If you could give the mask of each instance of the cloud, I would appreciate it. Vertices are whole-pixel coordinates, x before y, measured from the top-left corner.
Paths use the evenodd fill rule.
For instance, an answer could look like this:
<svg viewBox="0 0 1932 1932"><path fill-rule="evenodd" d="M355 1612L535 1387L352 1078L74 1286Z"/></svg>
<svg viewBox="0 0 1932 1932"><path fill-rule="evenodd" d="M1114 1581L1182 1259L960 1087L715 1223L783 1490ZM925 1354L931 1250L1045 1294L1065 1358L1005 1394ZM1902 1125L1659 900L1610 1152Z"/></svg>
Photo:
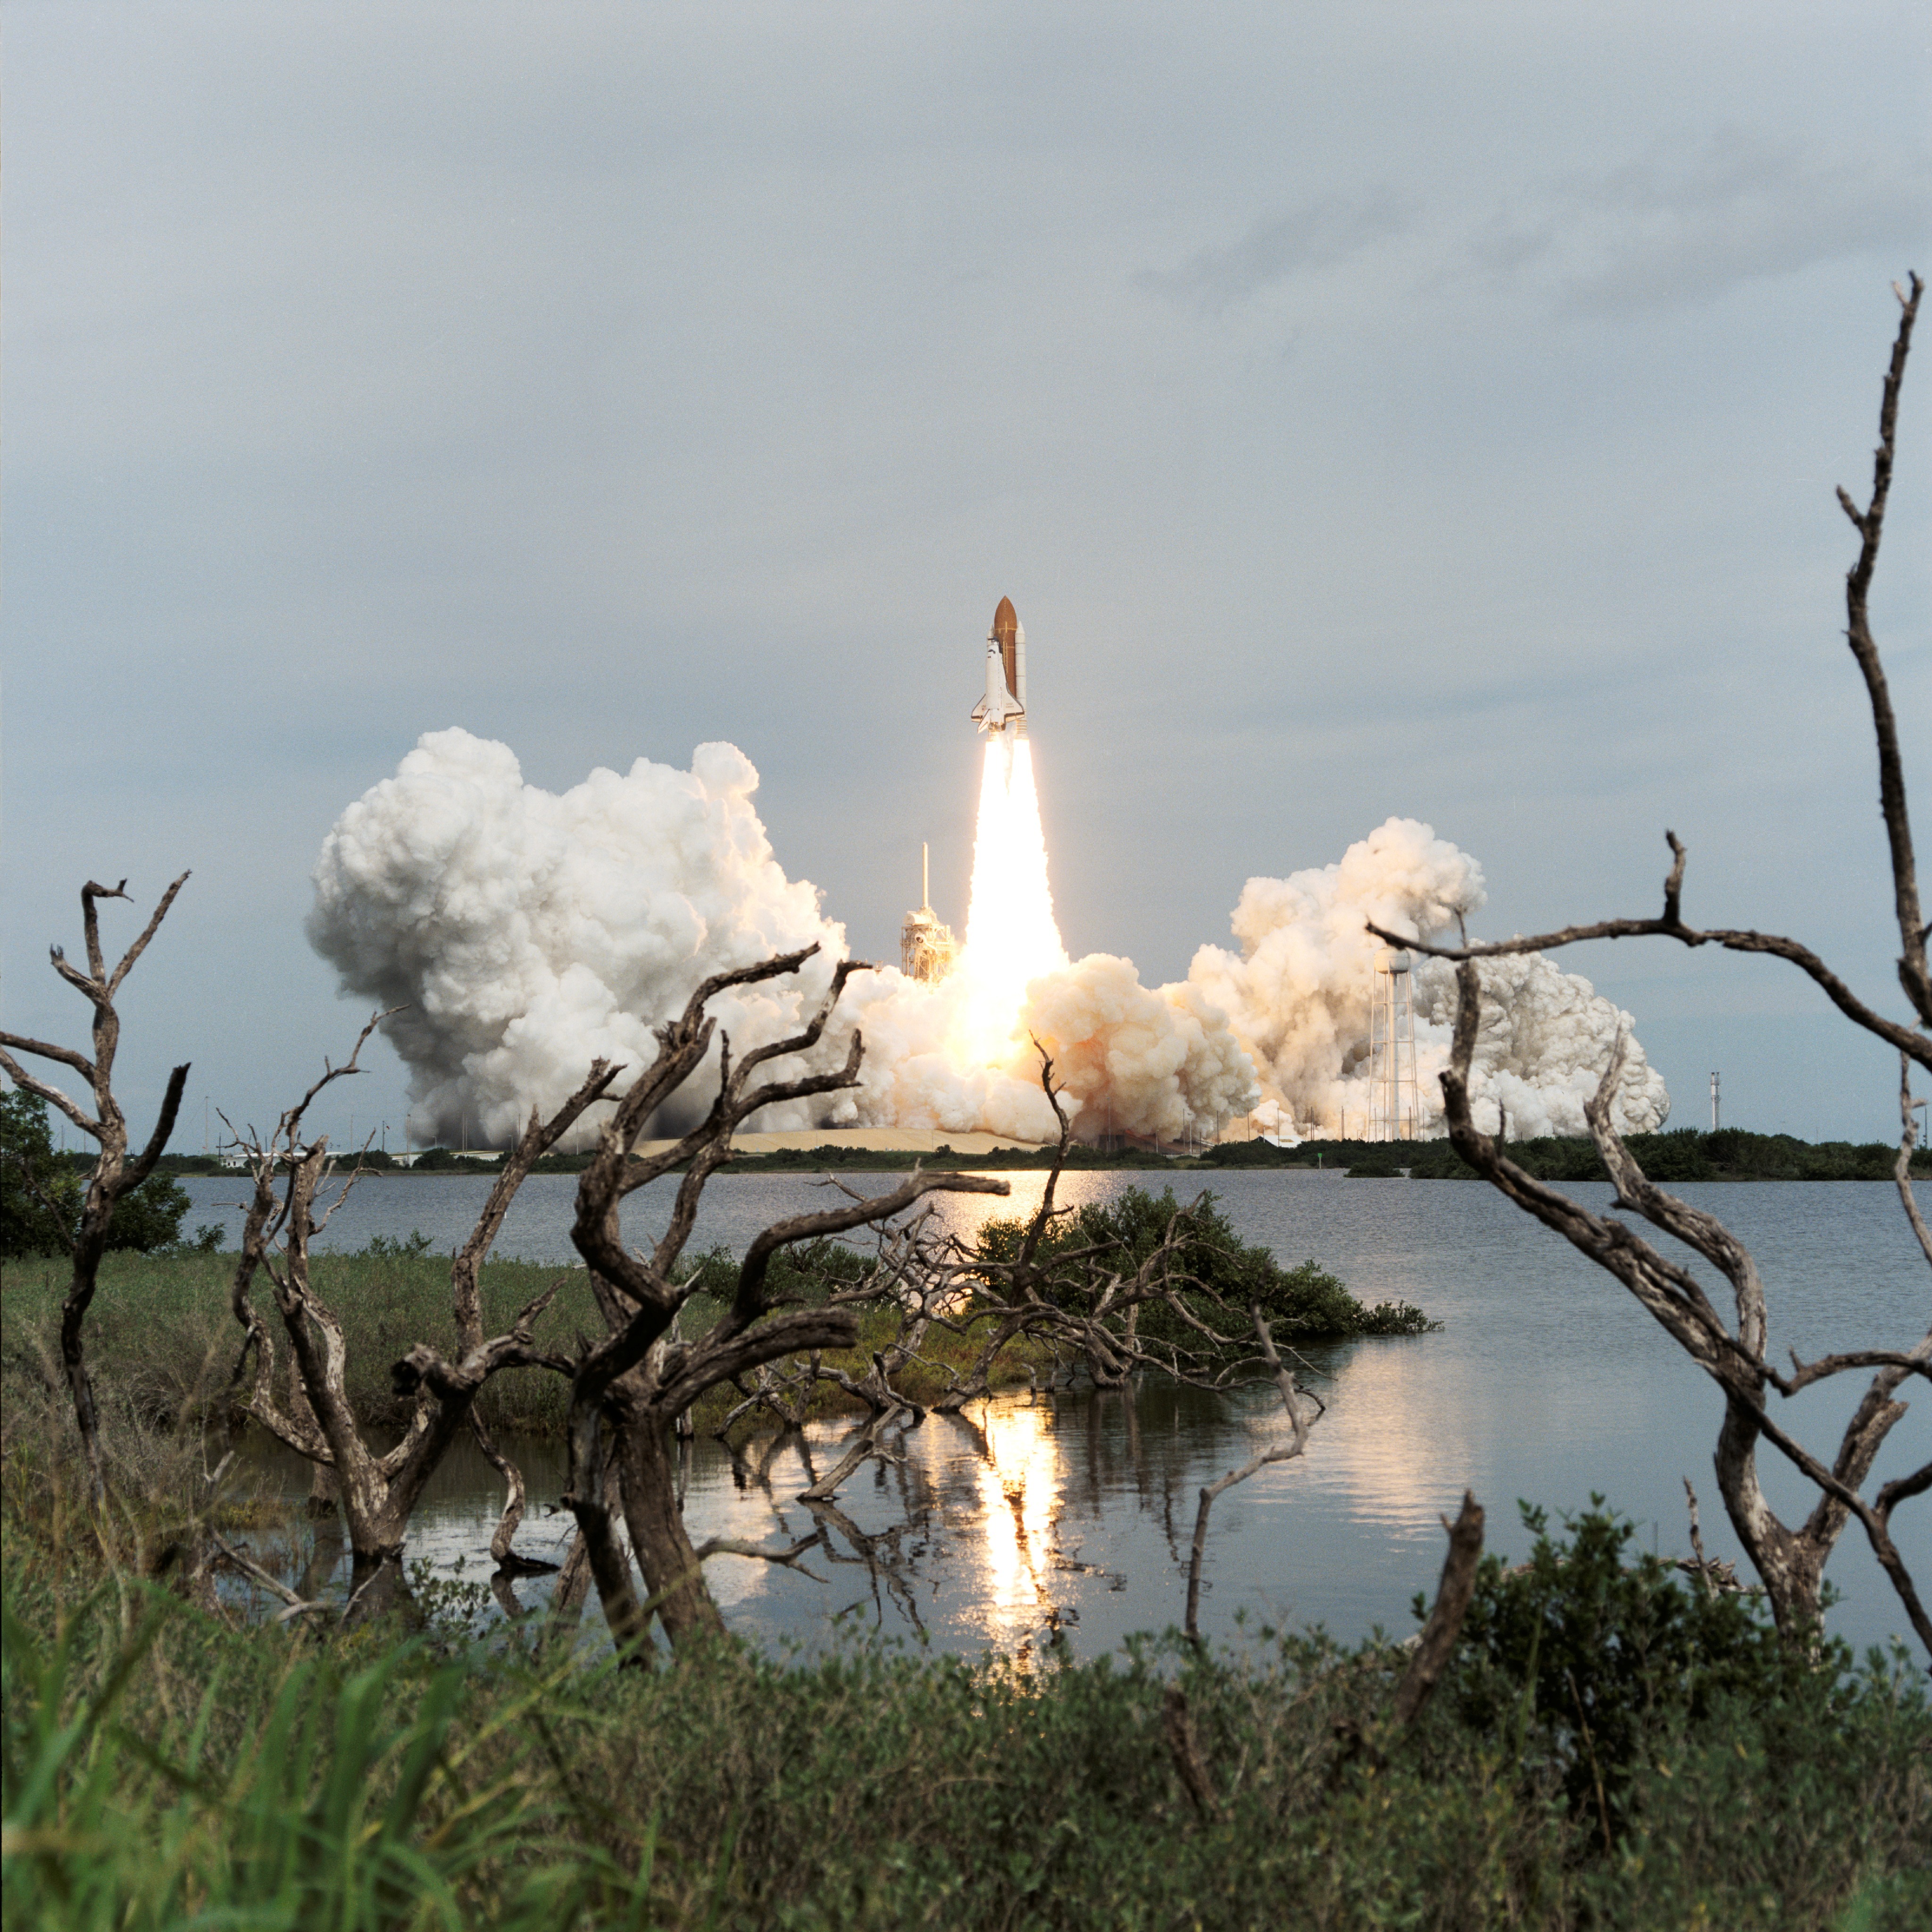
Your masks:
<svg viewBox="0 0 1932 1932"><path fill-rule="evenodd" d="M1250 298L1264 288L1306 269L1333 267L1382 240L1405 232L1413 219L1409 208L1384 188L1364 197L1328 195L1256 222L1239 241L1225 247L1204 248L1175 269L1144 271L1136 278L1137 285L1196 304L1206 311L1217 314Z"/></svg>
<svg viewBox="0 0 1932 1932"><path fill-rule="evenodd" d="M1538 271L1549 274L1559 311L1605 316L1706 302L1743 283L1799 272L1817 264L1861 254L1923 248L1932 226L1932 170L1923 158L1852 163L1820 157L1797 142L1731 128L1693 153L1659 148L1643 159L1562 183L1534 210L1501 212L1465 245L1468 261L1480 271L1503 280Z"/></svg>

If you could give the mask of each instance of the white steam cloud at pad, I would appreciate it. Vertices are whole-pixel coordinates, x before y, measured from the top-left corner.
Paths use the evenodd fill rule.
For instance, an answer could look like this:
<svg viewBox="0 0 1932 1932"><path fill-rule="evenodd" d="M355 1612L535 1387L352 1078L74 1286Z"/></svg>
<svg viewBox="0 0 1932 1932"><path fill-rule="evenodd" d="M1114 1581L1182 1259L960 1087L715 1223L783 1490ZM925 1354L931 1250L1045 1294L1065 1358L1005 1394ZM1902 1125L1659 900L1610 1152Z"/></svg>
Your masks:
<svg viewBox="0 0 1932 1932"><path fill-rule="evenodd" d="M532 1107L554 1107L599 1055L640 1067L655 1054L652 1032L708 975L815 944L821 949L800 976L731 991L712 1008L739 1049L792 1033L822 998L847 940L810 884L786 878L752 804L758 775L734 746L700 746L688 772L640 759L624 775L601 769L560 796L525 783L511 750L454 729L425 734L398 770L342 814L319 856L308 936L349 992L400 1010L384 1027L410 1073L414 1137L488 1146L512 1138ZM1307 1133L1363 1117L1370 940L1364 916L1427 937L1482 901L1476 863L1414 821L1393 820L1328 868L1248 883L1234 922L1240 953L1204 946L1183 984L1148 988L1127 959L1102 953L1069 962L1054 923L1028 746L988 744L973 910L958 970L934 985L886 967L853 980L812 1063L842 1064L855 1026L866 1042L858 1088L766 1110L752 1129L884 1124L1048 1139L1055 1131L1032 1039L1051 1052L1078 1132L1179 1138L1240 1118L1256 1106ZM1513 1133L1581 1130L1582 1108L1624 1016L1544 959L1486 964L1496 1000L1479 1047L1478 1108L1507 1108ZM1441 1106L1432 1076L1445 1054L1454 981L1430 968L1417 973L1418 1064L1425 1110ZM1621 1097L1627 1125L1654 1125L1668 1109L1661 1082L1634 1048ZM704 1072L665 1108L661 1132L686 1125L709 1102Z"/></svg>
<svg viewBox="0 0 1932 1932"><path fill-rule="evenodd" d="M1208 945L1197 952L1189 982L1228 1018L1254 1064L1268 1106L1290 1116L1304 1135L1361 1133L1369 1116L1369 1003L1374 956L1382 944L1366 929L1368 921L1427 942L1439 938L1486 902L1484 878L1478 861L1414 819L1391 818L1329 866L1248 880L1232 920L1240 953ZM1471 1097L1478 1126L1497 1132L1501 1108L1513 1137L1586 1132L1584 1107L1630 1016L1540 955L1524 955L1483 962L1484 1018L1472 1069ZM1457 994L1449 963L1418 958L1414 974L1418 1088L1426 1132L1442 1131L1440 1072L1448 1060ZM1633 1036L1612 1111L1621 1131L1642 1132L1660 1126L1670 1112L1666 1089Z"/></svg>

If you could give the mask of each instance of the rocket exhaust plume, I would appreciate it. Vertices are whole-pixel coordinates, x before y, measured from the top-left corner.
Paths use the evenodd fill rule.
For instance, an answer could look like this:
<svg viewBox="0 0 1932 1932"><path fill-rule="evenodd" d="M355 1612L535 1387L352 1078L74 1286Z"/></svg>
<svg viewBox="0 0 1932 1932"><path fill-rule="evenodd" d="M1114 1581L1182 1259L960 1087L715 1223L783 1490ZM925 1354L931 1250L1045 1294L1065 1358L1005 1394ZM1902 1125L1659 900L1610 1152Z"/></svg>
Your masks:
<svg viewBox="0 0 1932 1932"><path fill-rule="evenodd" d="M706 975L815 943L821 949L800 980L737 989L713 1005L738 1051L793 1034L848 947L812 884L784 875L752 802L758 775L730 745L699 746L686 772L639 759L626 774L599 770L562 795L526 783L510 748L453 729L425 734L396 772L344 812L319 856L308 935L350 992L402 1010L383 1028L410 1072L412 1136L453 1140L464 1125L498 1143L572 1090L593 1057L648 1062L655 1024L680 1009ZM1203 946L1182 983L1144 987L1129 958L1099 953L1070 963L1055 923L1028 724L1025 636L1010 599L1002 599L988 640L985 693L972 716L986 736L966 940L956 970L934 981L887 968L854 980L809 1064L830 1071L862 1028L866 1048L857 1088L773 1106L749 1124L778 1130L868 1124L1050 1138L1056 1130L1031 1040L1051 1052L1076 1132L1172 1140L1248 1116L1285 1132L1361 1133L1370 1111L1368 992L1374 948L1364 920L1428 938L1484 902L1480 867L1424 824L1393 818L1330 866L1248 880L1232 920L1238 951ZM1516 1134L1582 1132L1583 1108L1626 1015L1545 958L1490 960L1471 1091L1479 1124L1507 1118ZM1416 1053L1424 1133L1441 1131L1438 1085L1454 1009L1453 975L1426 962L1414 973ZM1624 1132L1654 1127L1668 1114L1668 1094L1634 1040L1613 1114ZM662 1110L658 1131L682 1130L709 1101L702 1072Z"/></svg>
<svg viewBox="0 0 1932 1932"><path fill-rule="evenodd" d="M962 1054L978 1064L1004 1060L1012 1050L1030 981L1070 965L1054 920L1024 702L1024 636L1010 598L1001 598L988 638L987 694L971 714L986 736L966 940L957 973L964 982L964 1000L956 1039Z"/></svg>

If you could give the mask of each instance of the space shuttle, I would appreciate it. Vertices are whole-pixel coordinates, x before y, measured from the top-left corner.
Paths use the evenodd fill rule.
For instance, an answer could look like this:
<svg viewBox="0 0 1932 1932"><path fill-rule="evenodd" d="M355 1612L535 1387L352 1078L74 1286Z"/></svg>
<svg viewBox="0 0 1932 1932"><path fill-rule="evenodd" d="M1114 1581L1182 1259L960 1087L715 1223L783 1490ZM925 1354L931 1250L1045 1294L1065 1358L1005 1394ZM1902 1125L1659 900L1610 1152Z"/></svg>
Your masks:
<svg viewBox="0 0 1932 1932"><path fill-rule="evenodd" d="M1010 735L1015 740L1026 736L1025 638L1010 598L1001 598L987 638L985 693L970 716L981 732L993 736Z"/></svg>

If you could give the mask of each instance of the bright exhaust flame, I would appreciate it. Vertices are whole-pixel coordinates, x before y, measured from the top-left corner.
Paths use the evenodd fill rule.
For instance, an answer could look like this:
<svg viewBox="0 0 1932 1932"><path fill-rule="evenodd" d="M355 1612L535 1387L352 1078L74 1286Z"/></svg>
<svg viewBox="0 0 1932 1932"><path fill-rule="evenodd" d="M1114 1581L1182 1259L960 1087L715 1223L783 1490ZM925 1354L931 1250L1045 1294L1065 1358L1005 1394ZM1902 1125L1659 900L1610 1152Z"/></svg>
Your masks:
<svg viewBox="0 0 1932 1932"><path fill-rule="evenodd" d="M980 1064L1002 1064L1010 1058L1029 981L1069 965L1054 916L1047 871L1047 859L1029 742L994 734L986 744L965 945L956 974L965 982L967 997L957 1044L962 1057Z"/></svg>

